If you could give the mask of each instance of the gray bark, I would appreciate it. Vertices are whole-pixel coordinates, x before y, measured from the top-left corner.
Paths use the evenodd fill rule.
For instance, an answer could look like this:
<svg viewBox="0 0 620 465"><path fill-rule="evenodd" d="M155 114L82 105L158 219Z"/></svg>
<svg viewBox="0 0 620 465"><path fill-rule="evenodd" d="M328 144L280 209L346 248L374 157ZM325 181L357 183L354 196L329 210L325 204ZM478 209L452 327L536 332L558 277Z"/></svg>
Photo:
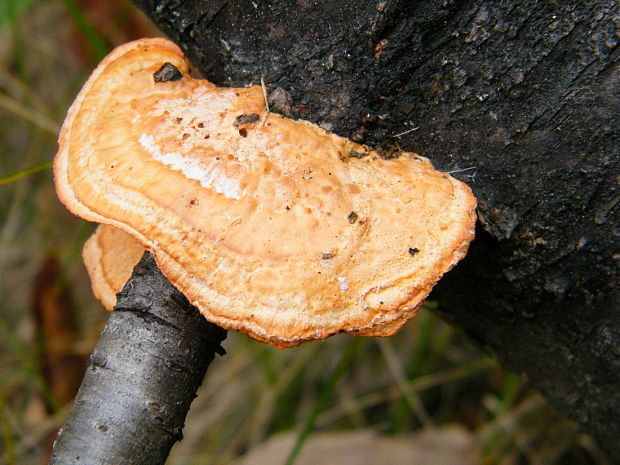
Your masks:
<svg viewBox="0 0 620 465"><path fill-rule="evenodd" d="M187 412L204 377L207 368L216 353L224 353L220 344L227 334L224 330L206 321L178 290L159 272L151 255L146 253L122 291L118 296L118 301L91 357L82 383L67 420L56 440L50 464L62 465L75 464L155 465L164 464L174 443L182 438L182 430Z"/></svg>
<svg viewBox="0 0 620 465"><path fill-rule="evenodd" d="M618 290L620 173L618 144L620 72L618 64L618 4L614 1L434 1L377 0L273 1L214 1L135 0L138 5L183 49L207 78L220 85L258 84L262 75L274 94L274 106L281 112L317 123L346 137L390 150L395 145L428 156L440 170L450 171L470 184L479 200L479 231L468 258L444 279L437 292L444 314L490 348L508 367L525 373L550 401L594 435L613 457L620 458L620 295Z"/></svg>

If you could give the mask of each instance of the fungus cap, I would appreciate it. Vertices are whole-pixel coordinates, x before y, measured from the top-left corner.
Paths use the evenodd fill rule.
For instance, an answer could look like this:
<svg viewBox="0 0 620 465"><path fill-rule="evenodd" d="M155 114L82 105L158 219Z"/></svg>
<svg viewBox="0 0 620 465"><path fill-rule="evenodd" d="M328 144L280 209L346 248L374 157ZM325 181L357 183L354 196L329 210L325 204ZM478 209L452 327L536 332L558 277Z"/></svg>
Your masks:
<svg viewBox="0 0 620 465"><path fill-rule="evenodd" d="M474 234L476 200L466 185L434 169L428 160L413 153L403 153L396 159L384 160L372 149L327 132L312 124L267 113L261 87L223 88L188 76L189 65L178 47L165 39L143 39L116 48L93 72L70 109L62 129L54 169L58 195L71 212L88 220L112 225L131 236L152 252L162 272L210 321L228 329L235 329L281 348L343 332L382 336L394 334L415 312L438 279L463 257Z"/></svg>
<svg viewBox="0 0 620 465"><path fill-rule="evenodd" d="M131 236L119 229L108 225L99 225L96 231L86 242L83 249L82 255L91 283L94 296L101 301L105 308L111 311L116 303L116 296L130 277L133 269L144 253L145 249Z"/></svg>

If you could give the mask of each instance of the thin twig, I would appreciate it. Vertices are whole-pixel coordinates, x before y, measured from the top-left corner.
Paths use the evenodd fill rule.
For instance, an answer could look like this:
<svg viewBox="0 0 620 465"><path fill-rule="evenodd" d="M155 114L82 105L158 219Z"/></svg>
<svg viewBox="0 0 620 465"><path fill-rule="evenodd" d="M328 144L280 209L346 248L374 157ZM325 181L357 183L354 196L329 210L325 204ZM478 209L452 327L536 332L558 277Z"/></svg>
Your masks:
<svg viewBox="0 0 620 465"><path fill-rule="evenodd" d="M268 94L264 79L261 75L261 79L260 77L262 91L265 103L266 111L266 115L264 120L263 121L263 127L266 123L270 113L270 109L268 99Z"/></svg>
<svg viewBox="0 0 620 465"><path fill-rule="evenodd" d="M402 136L417 130L419 129L419 126L414 126L413 128L409 129L398 134L392 136L392 137L397 138L403 137Z"/></svg>
<svg viewBox="0 0 620 465"><path fill-rule="evenodd" d="M474 169L474 170L478 168L475 166L474 166L466 168L453 170L451 171L445 172L445 174L451 174L463 172Z"/></svg>
<svg viewBox="0 0 620 465"><path fill-rule="evenodd" d="M460 173L472 170L474 170L473 174L471 174L465 175L471 178L471 179L472 184L475 180L475 177L477 173L477 167L475 166L474 166L466 168L460 169L445 172L445 174L451 174Z"/></svg>

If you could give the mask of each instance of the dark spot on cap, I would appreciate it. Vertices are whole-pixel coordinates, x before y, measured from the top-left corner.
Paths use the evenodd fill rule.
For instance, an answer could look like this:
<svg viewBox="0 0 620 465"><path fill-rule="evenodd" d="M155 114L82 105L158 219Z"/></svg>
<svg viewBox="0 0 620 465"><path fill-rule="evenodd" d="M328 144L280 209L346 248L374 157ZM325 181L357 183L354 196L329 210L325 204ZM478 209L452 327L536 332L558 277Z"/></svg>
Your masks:
<svg viewBox="0 0 620 465"><path fill-rule="evenodd" d="M239 135L243 137L247 137L247 129L243 128L240 128L238 132L239 132Z"/></svg>
<svg viewBox="0 0 620 465"><path fill-rule="evenodd" d="M408 251L408 253L412 256L416 255L419 251L419 249L417 248L409 248Z"/></svg>
<svg viewBox="0 0 620 465"><path fill-rule="evenodd" d="M358 217L357 213L353 211L347 217L349 223L352 224L353 224L357 221Z"/></svg>
<svg viewBox="0 0 620 465"><path fill-rule="evenodd" d="M176 66L169 62L165 62L160 68L160 69L153 74L154 81L157 82L178 81L182 78L182 74Z"/></svg>
<svg viewBox="0 0 620 465"><path fill-rule="evenodd" d="M237 116L234 123L234 127L239 127L248 124L254 123L258 121L259 119L259 115L255 113L251 113L253 114L244 114Z"/></svg>
<svg viewBox="0 0 620 465"><path fill-rule="evenodd" d="M334 258L334 254L330 253L322 253L321 258L323 260L329 260Z"/></svg>

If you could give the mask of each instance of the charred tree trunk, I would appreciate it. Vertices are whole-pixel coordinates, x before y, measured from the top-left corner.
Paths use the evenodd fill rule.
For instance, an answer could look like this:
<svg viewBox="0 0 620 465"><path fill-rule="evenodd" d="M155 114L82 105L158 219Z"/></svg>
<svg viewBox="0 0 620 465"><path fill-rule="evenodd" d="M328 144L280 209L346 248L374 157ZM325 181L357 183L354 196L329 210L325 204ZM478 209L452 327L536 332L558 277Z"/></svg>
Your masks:
<svg viewBox="0 0 620 465"><path fill-rule="evenodd" d="M182 438L182 430L187 412L207 369L215 354L223 351L220 344L227 334L223 329L206 321L198 311L159 271L151 255L146 253L122 291L118 296L118 302L89 361L87 370L69 416L56 441L50 464L64 465L75 464L159 465L164 464L174 443Z"/></svg>
<svg viewBox="0 0 620 465"><path fill-rule="evenodd" d="M492 349L509 368L524 372L549 400L592 433L613 456L620 458L620 321L618 281L619 124L618 3L611 0L541 2L535 1L384 0L266 1L214 1L135 0L138 5L179 45L210 80L221 85L258 84L262 76L269 86L277 112L309 120L339 134L370 145L396 146L428 156L439 169L450 172L471 184L479 200L480 228L469 257L443 281L437 292L445 315Z"/></svg>

